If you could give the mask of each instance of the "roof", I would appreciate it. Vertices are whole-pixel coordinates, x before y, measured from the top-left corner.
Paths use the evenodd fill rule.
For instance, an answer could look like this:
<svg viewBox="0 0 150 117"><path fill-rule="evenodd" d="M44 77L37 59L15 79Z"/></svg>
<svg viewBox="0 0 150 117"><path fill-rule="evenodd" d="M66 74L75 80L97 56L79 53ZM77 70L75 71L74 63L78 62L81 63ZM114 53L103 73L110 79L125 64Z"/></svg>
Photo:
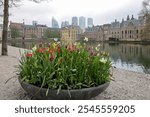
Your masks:
<svg viewBox="0 0 150 117"><path fill-rule="evenodd" d="M121 23L121 27L135 26L139 26L144 24L144 20L133 19L133 20L124 21Z"/></svg>
<svg viewBox="0 0 150 117"><path fill-rule="evenodd" d="M118 28L122 27L135 26L139 26L144 24L144 20L142 19L129 19L131 20L122 21L121 23L117 21L118 22L112 22L111 24L111 28Z"/></svg>
<svg viewBox="0 0 150 117"><path fill-rule="evenodd" d="M38 25L35 26L39 27L48 27L46 25L38 24Z"/></svg>
<svg viewBox="0 0 150 117"><path fill-rule="evenodd" d="M24 27L30 29L28 28L33 28L44 27L48 27L45 25L24 25L26 26Z"/></svg>
<svg viewBox="0 0 150 117"><path fill-rule="evenodd" d="M111 24L111 28L119 28L120 26L120 22L112 22Z"/></svg>
<svg viewBox="0 0 150 117"><path fill-rule="evenodd" d="M31 28L36 28L36 26L32 25L25 25L24 27L28 29Z"/></svg>
<svg viewBox="0 0 150 117"><path fill-rule="evenodd" d="M63 29L73 29L74 28L78 30L83 30L78 26L69 25L65 27L60 28Z"/></svg>

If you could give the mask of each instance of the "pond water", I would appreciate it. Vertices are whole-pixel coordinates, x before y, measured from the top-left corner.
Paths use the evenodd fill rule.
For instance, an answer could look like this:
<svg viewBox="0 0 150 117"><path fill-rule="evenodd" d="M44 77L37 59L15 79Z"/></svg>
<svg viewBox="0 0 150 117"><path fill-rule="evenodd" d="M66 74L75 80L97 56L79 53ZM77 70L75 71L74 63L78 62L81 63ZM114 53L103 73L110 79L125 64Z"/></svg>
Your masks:
<svg viewBox="0 0 150 117"><path fill-rule="evenodd" d="M106 51L110 53L110 56L112 60L113 64L116 68L121 68L132 71L140 72L150 74L150 45L137 44L133 44L129 43L121 44L117 43L117 44L116 44L105 43L101 44L101 49Z"/></svg>
<svg viewBox="0 0 150 117"><path fill-rule="evenodd" d="M141 44L121 43L99 43L101 44L101 50L103 50L109 52L113 63L113 66L117 67L115 68L120 68L132 71L140 72L150 74L150 45L146 44L145 45ZM38 42L13 42L8 44L14 46L18 47L27 48L31 48L31 44L32 45L36 43L40 43ZM99 44L98 42L90 42L92 43L88 43L88 45L95 47Z"/></svg>

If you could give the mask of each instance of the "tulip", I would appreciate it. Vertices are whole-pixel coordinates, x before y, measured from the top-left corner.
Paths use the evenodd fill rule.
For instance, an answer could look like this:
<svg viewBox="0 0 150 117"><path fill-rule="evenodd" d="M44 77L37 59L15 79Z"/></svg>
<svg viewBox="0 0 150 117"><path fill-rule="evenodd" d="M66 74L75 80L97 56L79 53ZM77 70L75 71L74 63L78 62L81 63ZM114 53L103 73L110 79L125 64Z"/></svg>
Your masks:
<svg viewBox="0 0 150 117"><path fill-rule="evenodd" d="M107 61L106 59L102 58L101 57L100 62L101 62L105 64Z"/></svg>
<svg viewBox="0 0 150 117"><path fill-rule="evenodd" d="M84 41L88 42L88 38L86 36L84 40Z"/></svg>
<svg viewBox="0 0 150 117"><path fill-rule="evenodd" d="M54 58L54 52L53 52L50 59L50 62L52 62Z"/></svg>
<svg viewBox="0 0 150 117"><path fill-rule="evenodd" d="M26 56L28 57L32 57L33 54L31 53L27 53Z"/></svg>

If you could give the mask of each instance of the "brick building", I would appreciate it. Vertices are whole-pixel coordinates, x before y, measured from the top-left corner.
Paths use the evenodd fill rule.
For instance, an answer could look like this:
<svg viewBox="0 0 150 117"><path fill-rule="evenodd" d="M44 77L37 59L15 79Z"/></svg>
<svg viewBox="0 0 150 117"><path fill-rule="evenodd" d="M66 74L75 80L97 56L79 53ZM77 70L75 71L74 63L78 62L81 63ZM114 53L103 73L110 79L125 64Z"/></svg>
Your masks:
<svg viewBox="0 0 150 117"><path fill-rule="evenodd" d="M49 28L45 25L34 24L32 25L25 25L24 23L20 23L10 22L10 30L12 30L15 26L16 30L17 28L19 32L19 36L22 38L28 39L39 38L43 38L44 36L45 31Z"/></svg>

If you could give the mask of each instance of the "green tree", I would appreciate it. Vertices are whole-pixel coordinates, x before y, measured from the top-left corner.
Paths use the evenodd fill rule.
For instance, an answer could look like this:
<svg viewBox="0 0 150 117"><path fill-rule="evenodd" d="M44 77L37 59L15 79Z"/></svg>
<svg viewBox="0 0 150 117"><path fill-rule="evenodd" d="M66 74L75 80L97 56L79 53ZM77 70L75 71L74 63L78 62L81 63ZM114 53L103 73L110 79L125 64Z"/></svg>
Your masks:
<svg viewBox="0 0 150 117"><path fill-rule="evenodd" d="M47 38L60 38L60 32L58 30L54 30L48 29L45 31L44 37Z"/></svg>
<svg viewBox="0 0 150 117"><path fill-rule="evenodd" d="M50 38L51 35L50 30L51 29L47 29L44 33L44 38Z"/></svg>
<svg viewBox="0 0 150 117"><path fill-rule="evenodd" d="M50 38L60 38L60 35L59 31L51 31L50 34Z"/></svg>
<svg viewBox="0 0 150 117"><path fill-rule="evenodd" d="M7 46L7 42L8 30L8 26L9 12L9 6L17 6L16 2L21 2L21 0L0 0L0 5L4 7L3 14L3 28L2 43L2 53L0 54L5 55L9 54L8 53ZM37 3L39 3L43 1L49 1L47 0L29 0Z"/></svg>
<svg viewBox="0 0 150 117"><path fill-rule="evenodd" d="M19 29L15 28L17 27L12 27L11 30L11 37L14 38L20 37L20 34Z"/></svg>

